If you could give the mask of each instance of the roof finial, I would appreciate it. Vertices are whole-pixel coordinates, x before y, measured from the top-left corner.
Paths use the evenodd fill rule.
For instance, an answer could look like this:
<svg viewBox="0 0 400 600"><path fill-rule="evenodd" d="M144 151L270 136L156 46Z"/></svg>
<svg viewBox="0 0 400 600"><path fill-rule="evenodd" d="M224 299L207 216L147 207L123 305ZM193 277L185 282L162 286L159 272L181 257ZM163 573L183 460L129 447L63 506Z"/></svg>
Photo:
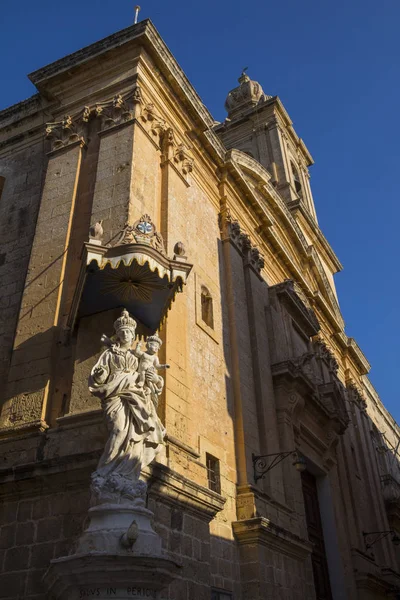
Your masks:
<svg viewBox="0 0 400 600"><path fill-rule="evenodd" d="M134 24L137 24L138 20L139 10L140 12L141 7L138 5L135 6L135 11Z"/></svg>
<svg viewBox="0 0 400 600"><path fill-rule="evenodd" d="M242 71L241 75L238 80L240 84L250 80L246 72L248 69L247 65L246 67L243 68Z"/></svg>

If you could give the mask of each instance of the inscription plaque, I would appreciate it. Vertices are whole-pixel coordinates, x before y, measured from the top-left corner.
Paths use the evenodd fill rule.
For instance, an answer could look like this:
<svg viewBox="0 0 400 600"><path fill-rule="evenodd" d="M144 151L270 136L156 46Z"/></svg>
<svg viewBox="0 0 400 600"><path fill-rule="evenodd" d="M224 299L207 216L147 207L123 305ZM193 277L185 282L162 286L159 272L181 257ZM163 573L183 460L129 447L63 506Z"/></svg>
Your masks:
<svg viewBox="0 0 400 600"><path fill-rule="evenodd" d="M137 586L130 586L122 588L111 587L97 587L91 586L89 587L79 588L78 592L79 594L79 599L92 598L96 597L101 598L113 597L116 598L135 598L138 600L145 600L150 598L156 598L156 594L155 590L148 588Z"/></svg>

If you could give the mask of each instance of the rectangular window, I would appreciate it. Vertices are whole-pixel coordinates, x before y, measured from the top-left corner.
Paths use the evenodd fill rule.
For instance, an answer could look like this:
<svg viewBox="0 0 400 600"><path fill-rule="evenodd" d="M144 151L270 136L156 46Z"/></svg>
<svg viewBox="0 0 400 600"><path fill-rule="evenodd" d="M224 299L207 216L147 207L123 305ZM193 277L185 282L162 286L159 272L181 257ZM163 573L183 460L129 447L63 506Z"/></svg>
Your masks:
<svg viewBox="0 0 400 600"><path fill-rule="evenodd" d="M209 489L219 494L221 493L220 476L220 467L219 460L206 452L206 465L207 471L208 485Z"/></svg>
<svg viewBox="0 0 400 600"><path fill-rule="evenodd" d="M352 459L354 467L356 478L357 476L360 480L361 479L358 462L356 453L355 449L353 445L351 445L351 449Z"/></svg>
<svg viewBox="0 0 400 600"><path fill-rule="evenodd" d="M211 600L233 600L233 594L230 592L224 590L212 589L211 592Z"/></svg>

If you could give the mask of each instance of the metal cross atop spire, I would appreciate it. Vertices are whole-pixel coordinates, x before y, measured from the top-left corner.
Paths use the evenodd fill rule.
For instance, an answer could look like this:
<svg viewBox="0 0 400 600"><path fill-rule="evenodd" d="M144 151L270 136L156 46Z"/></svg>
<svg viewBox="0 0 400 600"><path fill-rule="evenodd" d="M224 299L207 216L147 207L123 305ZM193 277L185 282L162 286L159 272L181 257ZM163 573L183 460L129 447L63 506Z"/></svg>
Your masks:
<svg viewBox="0 0 400 600"><path fill-rule="evenodd" d="M135 6L135 11L134 24L137 24L138 20L139 10L140 12L141 7L138 5Z"/></svg>

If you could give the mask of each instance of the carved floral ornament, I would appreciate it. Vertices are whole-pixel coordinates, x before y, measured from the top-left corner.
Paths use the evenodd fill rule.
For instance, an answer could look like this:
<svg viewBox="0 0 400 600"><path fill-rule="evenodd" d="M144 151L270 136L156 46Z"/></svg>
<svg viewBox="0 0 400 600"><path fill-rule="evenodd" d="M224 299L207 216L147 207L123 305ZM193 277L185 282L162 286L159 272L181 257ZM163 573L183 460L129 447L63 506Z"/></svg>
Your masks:
<svg viewBox="0 0 400 600"><path fill-rule="evenodd" d="M149 134L158 139L160 146L167 158L173 158L173 164L179 168L184 176L193 171L194 160L190 155L189 150L183 142L178 143L173 130L161 116L157 114L154 104L144 102L140 86L136 85L130 93L122 95L118 94L108 101L96 103L92 106L86 106L78 113L74 115L66 115L62 120L46 124L46 137L53 141L52 150L56 150L77 142L85 143L85 134L86 126L92 118L101 118L101 131L129 122L136 118Z"/></svg>
<svg viewBox="0 0 400 600"><path fill-rule="evenodd" d="M219 225L223 239L229 239L236 247L242 255L248 265L249 263L259 274L264 267L265 263L263 256L257 247L253 245L249 235L242 230L238 221L232 217L229 208L228 208L219 214Z"/></svg>

